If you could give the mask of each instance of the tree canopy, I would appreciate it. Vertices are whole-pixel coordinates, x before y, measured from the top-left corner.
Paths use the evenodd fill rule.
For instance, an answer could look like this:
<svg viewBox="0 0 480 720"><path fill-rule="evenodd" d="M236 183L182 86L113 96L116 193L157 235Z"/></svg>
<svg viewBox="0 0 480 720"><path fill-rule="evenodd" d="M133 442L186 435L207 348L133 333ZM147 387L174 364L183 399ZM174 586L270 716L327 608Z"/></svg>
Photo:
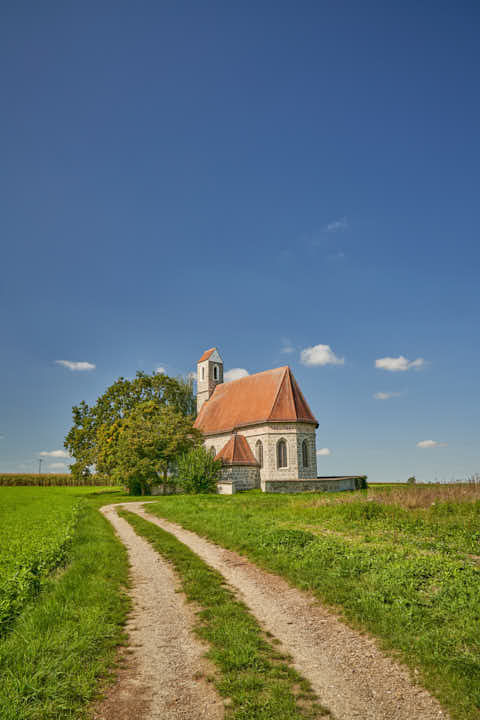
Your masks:
<svg viewBox="0 0 480 720"><path fill-rule="evenodd" d="M169 448L175 448L175 441L167 427L166 418L179 433L178 442L179 451L188 449L188 443L183 445L188 429L193 443L199 439L193 427L196 408L192 381L181 378L173 378L163 374L149 374L139 371L134 379L130 380L120 377L99 397L94 405L90 406L84 401L72 408L73 424L63 443L74 459L71 469L73 475L79 477L88 476L94 468L97 473L121 481L118 474L118 464L127 445L135 447L135 432L140 438L142 421L154 433L153 424L157 423L157 434L165 436L155 446L159 452L162 445L162 464L158 471L163 473ZM153 437L145 438L146 446L153 442Z"/></svg>

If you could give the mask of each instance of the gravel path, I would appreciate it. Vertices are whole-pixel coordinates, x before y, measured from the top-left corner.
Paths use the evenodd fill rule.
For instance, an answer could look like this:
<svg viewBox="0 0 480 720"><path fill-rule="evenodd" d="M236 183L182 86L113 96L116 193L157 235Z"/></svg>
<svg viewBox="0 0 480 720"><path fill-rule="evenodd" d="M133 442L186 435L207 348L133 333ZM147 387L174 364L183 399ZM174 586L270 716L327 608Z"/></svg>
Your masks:
<svg viewBox="0 0 480 720"><path fill-rule="evenodd" d="M337 720L445 720L450 716L427 691L413 683L407 669L382 653L371 638L349 628L318 603L313 596L291 587L281 578L262 570L236 553L226 550L175 524L147 513L142 509L143 503L128 503L128 508L172 534L223 575L264 628L281 642L283 650L290 654L299 673L309 680L321 703L330 709ZM154 618L151 618L150 629L154 628Z"/></svg>
<svg viewBox="0 0 480 720"><path fill-rule="evenodd" d="M129 651L119 672L117 681L109 690L106 698L95 707L95 717L103 720L220 720L223 716L223 702L216 693L211 683L207 683L201 676L206 672L211 674L211 668L203 657L206 649L192 630L195 619L193 606L185 601L183 594L178 591L179 583L172 569L151 546L147 541L139 537L128 523L117 515L113 505L103 507L101 511L112 524L127 549L131 566L132 598L133 609L127 624Z"/></svg>

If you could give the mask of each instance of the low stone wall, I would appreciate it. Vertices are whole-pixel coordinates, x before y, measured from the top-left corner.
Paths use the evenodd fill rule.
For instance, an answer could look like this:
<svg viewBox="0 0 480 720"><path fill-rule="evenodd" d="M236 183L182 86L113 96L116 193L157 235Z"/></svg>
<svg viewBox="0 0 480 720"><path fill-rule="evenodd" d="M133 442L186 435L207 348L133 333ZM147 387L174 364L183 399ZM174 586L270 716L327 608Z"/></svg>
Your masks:
<svg viewBox="0 0 480 720"><path fill-rule="evenodd" d="M221 471L221 480L216 486L229 484L233 486L233 492L235 492L257 488L260 486L259 475L259 471L258 467L248 466L224 466ZM219 489L218 492L225 494L233 494L231 493L227 493Z"/></svg>
<svg viewBox="0 0 480 720"><path fill-rule="evenodd" d="M295 480L270 480L262 481L262 491L269 493L288 493L311 492L335 492L351 490L355 490L358 485L358 477L350 477L326 478L299 479Z"/></svg>

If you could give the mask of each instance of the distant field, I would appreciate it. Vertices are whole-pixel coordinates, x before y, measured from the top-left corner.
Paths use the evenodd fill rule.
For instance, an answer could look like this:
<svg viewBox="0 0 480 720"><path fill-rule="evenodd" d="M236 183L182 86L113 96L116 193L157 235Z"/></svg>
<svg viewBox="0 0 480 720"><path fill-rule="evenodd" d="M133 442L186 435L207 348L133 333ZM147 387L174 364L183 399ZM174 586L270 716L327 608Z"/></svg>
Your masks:
<svg viewBox="0 0 480 720"><path fill-rule="evenodd" d="M59 473L43 473L39 474L31 473L4 473L0 475L0 487L10 487L29 486L48 487L63 486L72 487L90 487L95 486L100 487L105 486L105 479L98 479L94 476L80 480L76 479L72 474L68 473L61 474Z"/></svg>
<svg viewBox="0 0 480 720"><path fill-rule="evenodd" d="M316 593L318 597L335 607L354 625L368 630L381 639L383 646L397 652L416 672L418 677L450 709L452 717L472 720L480 716L480 487L476 486L433 486L382 488L344 494L269 495L253 492L232 496L181 496L161 498L148 509L210 538L221 545L243 552L259 564L288 578L293 584Z"/></svg>

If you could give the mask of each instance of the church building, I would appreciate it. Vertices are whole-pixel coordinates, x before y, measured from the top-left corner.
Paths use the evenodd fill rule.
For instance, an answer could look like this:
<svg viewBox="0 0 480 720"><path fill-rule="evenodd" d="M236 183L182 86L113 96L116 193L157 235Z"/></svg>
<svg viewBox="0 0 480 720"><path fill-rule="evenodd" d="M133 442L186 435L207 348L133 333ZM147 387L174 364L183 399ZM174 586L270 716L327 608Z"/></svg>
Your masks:
<svg viewBox="0 0 480 720"><path fill-rule="evenodd" d="M195 427L203 433L206 445L223 464L221 481L218 485L218 492L229 494L242 490L260 488L266 492L291 492L333 489L355 489L350 481L344 486L326 487L326 481L350 480L350 478L317 478L316 431L318 424L289 367L285 366L250 375L228 383L223 382L223 361L216 347L203 353L197 365L197 416Z"/></svg>

